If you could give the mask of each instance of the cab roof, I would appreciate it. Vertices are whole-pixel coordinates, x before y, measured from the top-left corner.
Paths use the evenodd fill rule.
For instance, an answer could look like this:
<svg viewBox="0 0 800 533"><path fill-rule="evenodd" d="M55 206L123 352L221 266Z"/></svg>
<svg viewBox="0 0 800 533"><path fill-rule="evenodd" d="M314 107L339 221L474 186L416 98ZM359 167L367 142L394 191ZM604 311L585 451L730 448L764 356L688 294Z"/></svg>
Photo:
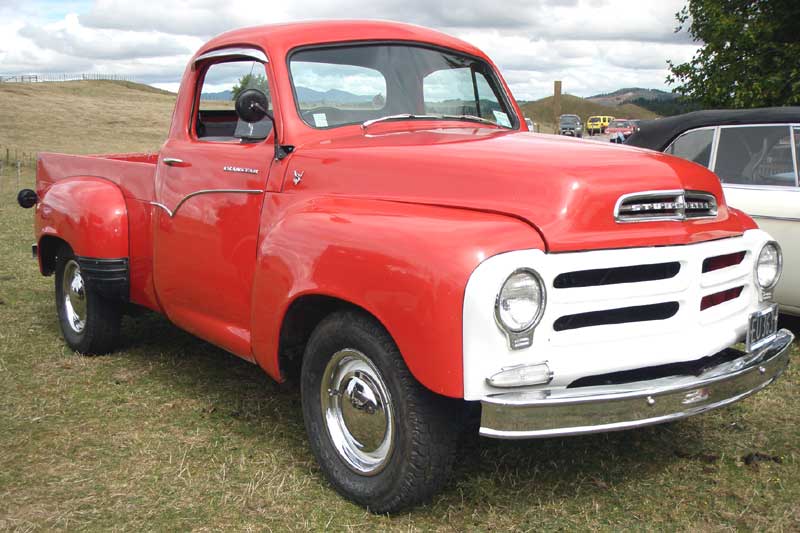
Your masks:
<svg viewBox="0 0 800 533"><path fill-rule="evenodd" d="M196 56L218 48L239 45L258 45L268 54L283 54L297 47L322 44L361 41L404 41L425 43L457 50L483 58L487 58L479 49L461 40L438 31L415 25L388 21L370 20L337 20L333 21L317 21L263 25L233 30L219 35L210 40L197 52Z"/></svg>

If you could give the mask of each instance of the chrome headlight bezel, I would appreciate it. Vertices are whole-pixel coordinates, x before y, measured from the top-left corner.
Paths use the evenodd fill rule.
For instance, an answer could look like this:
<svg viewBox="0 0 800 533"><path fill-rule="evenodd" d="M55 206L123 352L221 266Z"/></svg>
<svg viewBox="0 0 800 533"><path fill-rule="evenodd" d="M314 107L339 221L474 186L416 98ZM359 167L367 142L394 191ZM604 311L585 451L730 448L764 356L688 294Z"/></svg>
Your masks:
<svg viewBox="0 0 800 533"><path fill-rule="evenodd" d="M764 243L754 261L753 273L756 286L761 290L762 294L767 297L771 297L771 291L776 287L782 276L783 264L783 254L780 246L775 240L771 240ZM777 273L772 281L766 286L761 285L758 273L761 262L761 258L766 248L771 246L775 249L777 257Z"/></svg>
<svg viewBox="0 0 800 533"><path fill-rule="evenodd" d="M513 350L517 350L529 347L532 343L533 331L540 322L543 316L546 305L547 297L547 291L542 277L534 270L530 268L518 268L509 274L505 279L501 285L496 296L494 306L494 315L495 321L499 329L505 333L509 344L509 348ZM540 295L539 304L534 317L526 324L521 328L514 328L504 322L501 316L501 311L500 307L503 293L511 278L519 274L525 274L531 276L538 286Z"/></svg>

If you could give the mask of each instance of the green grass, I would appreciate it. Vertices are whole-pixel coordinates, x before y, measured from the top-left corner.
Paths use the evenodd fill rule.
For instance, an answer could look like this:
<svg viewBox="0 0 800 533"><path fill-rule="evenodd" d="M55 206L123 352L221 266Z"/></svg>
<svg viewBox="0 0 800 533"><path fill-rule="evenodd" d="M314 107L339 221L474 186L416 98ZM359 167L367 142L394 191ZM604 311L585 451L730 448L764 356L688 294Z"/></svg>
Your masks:
<svg viewBox="0 0 800 533"><path fill-rule="evenodd" d="M30 255L33 212L15 206L16 179L4 175L0 196L0 530L305 530L309 529L478 531L533 530L797 530L800 523L800 411L796 394L800 380L796 360L782 379L767 391L727 409L668 425L612 434L538 441L505 442L474 438L464 441L450 485L431 504L394 517L374 516L340 498L326 483L307 446L296 387L275 385L260 369L186 334L153 313L125 319L122 349L106 357L84 357L69 352L60 337L53 301L52 278L41 278ZM42 149L102 152L108 129L114 130L113 151L160 145L161 127L147 133L135 128L114 127L113 118L100 114L93 130L76 130L66 139L69 108L51 108L61 129L51 131L45 122L13 121L1 132L10 143L24 147L23 139L37 139ZM126 91L127 106L153 113L161 106L169 116L168 103L150 99L167 95ZM755 452L781 458L748 467L741 458ZM105 87L92 87L88 94L76 93L77 102L90 101L95 90L101 100L110 98ZM127 109L125 124L141 122ZM9 109L0 92L0 115ZM66 88L44 87L41 91L58 93ZM23 186L32 184L32 175L25 174Z"/></svg>
<svg viewBox="0 0 800 533"><path fill-rule="evenodd" d="M276 385L257 368L178 330L160 316L149 314L125 320L122 350L105 357L85 357L71 353L61 340L54 312L52 279L40 277L30 256L32 211L17 208L6 185L0 204L0 507L0 528L26 530L177 529L298 530L330 528L337 530L435 530L634 529L793 530L800 524L800 411L797 404L798 371L795 364L774 387L731 408L668 425L604 435L522 442L467 439L459 453L458 465L447 489L431 504L394 517L374 516L340 498L325 482L306 444L297 388ZM755 451L781 458L747 467L741 458Z"/></svg>

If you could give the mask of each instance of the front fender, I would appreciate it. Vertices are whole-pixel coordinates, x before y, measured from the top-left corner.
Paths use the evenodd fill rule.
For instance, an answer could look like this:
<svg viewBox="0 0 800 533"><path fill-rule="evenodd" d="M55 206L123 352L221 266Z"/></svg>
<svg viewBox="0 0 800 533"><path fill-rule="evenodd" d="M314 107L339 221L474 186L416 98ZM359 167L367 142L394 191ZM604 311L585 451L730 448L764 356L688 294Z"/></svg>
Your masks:
<svg viewBox="0 0 800 533"><path fill-rule="evenodd" d="M122 193L118 186L111 182L97 177L72 177L58 181L40 193L40 201L36 208L35 225L37 242L41 243L44 237L55 237L66 241L77 256L104 259L128 258L128 219L125 201Z"/></svg>
<svg viewBox="0 0 800 533"><path fill-rule="evenodd" d="M460 209L374 200L339 198L316 198L286 194L274 195L265 203L263 219L269 223L261 231L254 285L253 318L253 347L256 360L274 378L281 379L278 355L278 343L282 320L293 301L305 295L322 295L338 298L363 308L379 320L393 337L411 372L423 385L437 393L453 397L463 397L462 324L464 293L470 274L485 258L507 251L524 248L545 248L538 233L526 223L506 216Z"/></svg>

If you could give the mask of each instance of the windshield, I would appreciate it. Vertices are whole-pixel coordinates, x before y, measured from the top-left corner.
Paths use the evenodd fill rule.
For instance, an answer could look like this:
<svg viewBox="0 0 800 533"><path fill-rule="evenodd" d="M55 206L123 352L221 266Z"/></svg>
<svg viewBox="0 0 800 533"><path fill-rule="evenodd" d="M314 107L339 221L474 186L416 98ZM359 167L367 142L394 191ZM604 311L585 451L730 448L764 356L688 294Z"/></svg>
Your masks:
<svg viewBox="0 0 800 533"><path fill-rule="evenodd" d="M598 117L590 117L588 121L588 122L592 123L599 122L602 120Z"/></svg>
<svg viewBox="0 0 800 533"><path fill-rule="evenodd" d="M564 125L573 125L578 123L578 121L577 117L571 116L565 116L560 118L560 123Z"/></svg>
<svg viewBox="0 0 800 533"><path fill-rule="evenodd" d="M314 128L327 128L350 124L359 124L387 117L396 120L420 118L433 119L463 119L474 123L488 122L497 127L517 128L519 123L515 114L511 111L494 71L483 61L465 55L413 45L380 44L376 45L351 45L301 50L290 55L289 65L298 111L305 122Z"/></svg>
<svg viewBox="0 0 800 533"><path fill-rule="evenodd" d="M615 128L625 128L630 126L629 122L627 121L613 121L610 125L610 127Z"/></svg>

